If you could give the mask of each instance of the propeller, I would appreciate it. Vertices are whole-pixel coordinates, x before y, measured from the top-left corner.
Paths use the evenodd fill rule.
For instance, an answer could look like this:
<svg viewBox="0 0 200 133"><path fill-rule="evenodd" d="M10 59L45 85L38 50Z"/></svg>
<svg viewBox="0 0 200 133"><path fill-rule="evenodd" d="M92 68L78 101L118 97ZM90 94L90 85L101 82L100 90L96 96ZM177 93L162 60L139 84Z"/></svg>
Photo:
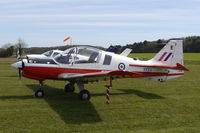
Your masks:
<svg viewBox="0 0 200 133"><path fill-rule="evenodd" d="M21 59L16 62L10 65L13 67L17 69L18 69L19 78L20 80L22 76L22 72L25 66L26 61L27 63L26 59Z"/></svg>

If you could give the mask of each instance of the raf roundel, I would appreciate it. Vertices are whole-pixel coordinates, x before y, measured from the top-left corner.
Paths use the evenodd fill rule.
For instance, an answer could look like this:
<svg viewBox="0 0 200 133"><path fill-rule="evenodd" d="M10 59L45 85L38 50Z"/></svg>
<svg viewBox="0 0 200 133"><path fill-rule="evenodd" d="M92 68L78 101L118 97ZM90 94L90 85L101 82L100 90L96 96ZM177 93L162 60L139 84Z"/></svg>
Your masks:
<svg viewBox="0 0 200 133"><path fill-rule="evenodd" d="M124 63L120 63L118 66L118 69L121 70L125 70L125 64Z"/></svg>

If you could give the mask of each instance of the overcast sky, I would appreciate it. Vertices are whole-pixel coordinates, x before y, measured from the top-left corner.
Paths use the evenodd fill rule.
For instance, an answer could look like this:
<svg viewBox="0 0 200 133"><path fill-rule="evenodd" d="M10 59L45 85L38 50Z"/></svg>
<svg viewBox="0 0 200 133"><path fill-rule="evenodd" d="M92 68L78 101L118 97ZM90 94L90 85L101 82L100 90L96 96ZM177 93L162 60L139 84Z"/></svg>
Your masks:
<svg viewBox="0 0 200 133"><path fill-rule="evenodd" d="M23 39L30 47L37 46L53 46L66 45L63 41L67 36L71 36L74 44L83 44L103 46L107 46L110 44L117 44L124 45L135 42L147 40L156 40L160 38L167 39L173 37L181 37L195 35L200 35L200 0L172 0L174 1L166 0L0 0L0 45L7 43L16 43L19 37Z"/></svg>

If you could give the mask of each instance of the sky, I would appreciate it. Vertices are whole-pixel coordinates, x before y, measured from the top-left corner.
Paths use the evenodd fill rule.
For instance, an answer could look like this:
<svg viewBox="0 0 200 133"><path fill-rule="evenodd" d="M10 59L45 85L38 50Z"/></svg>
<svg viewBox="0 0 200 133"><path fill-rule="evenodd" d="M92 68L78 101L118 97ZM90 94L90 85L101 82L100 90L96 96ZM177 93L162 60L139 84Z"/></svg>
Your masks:
<svg viewBox="0 0 200 133"><path fill-rule="evenodd" d="M92 45L107 47L110 45L124 45L146 40L151 41L161 39L167 39L177 37L183 37L187 36L200 35L200 0L172 0L174 1L166 0L0 0L0 46L7 43L16 43L19 38L23 39L27 43L29 47L42 47L66 45L70 44L69 41L64 43L63 41L66 37L71 36L73 44Z"/></svg>

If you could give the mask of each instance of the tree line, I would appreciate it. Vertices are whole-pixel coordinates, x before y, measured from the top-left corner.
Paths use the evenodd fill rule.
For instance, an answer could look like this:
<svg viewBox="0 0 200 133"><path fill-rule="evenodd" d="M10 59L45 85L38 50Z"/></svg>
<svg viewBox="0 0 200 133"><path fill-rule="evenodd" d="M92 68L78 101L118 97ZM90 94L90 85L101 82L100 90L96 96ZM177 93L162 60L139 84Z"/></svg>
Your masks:
<svg viewBox="0 0 200 133"><path fill-rule="evenodd" d="M9 43L2 46L2 48L0 48L0 57L9 57L18 53L19 55L26 54L40 54L49 50L55 49L64 50L70 47L73 47L70 45L54 47L37 47L27 48L28 45L21 39L20 38L16 44L11 44ZM128 48L132 49L132 53L156 53L170 40L160 39L156 40L158 41L148 41L146 40L142 42L136 42L132 44L128 44L124 46L118 45L114 45L116 53L121 53L124 49ZM183 48L184 52L189 53L195 53L200 52L200 36L188 36L190 37L180 38L171 38L174 39L182 39L183 41ZM98 47L96 48L104 49L106 49L102 47Z"/></svg>
<svg viewBox="0 0 200 133"><path fill-rule="evenodd" d="M189 36L191 37L179 38L172 38L168 40L160 39L156 41L148 41L146 40L142 42L136 42L132 44L128 44L124 46L118 45L115 46L118 54L119 53L121 52L125 49L128 48L132 49L132 53L156 53L170 40L175 39L179 39L183 40L183 51L186 53L196 53L200 52L200 36Z"/></svg>
<svg viewBox="0 0 200 133"><path fill-rule="evenodd" d="M8 43L3 45L0 49L0 57L8 57L19 54L20 55L24 54L23 53L23 49L27 47L28 45L25 43L26 42L21 39L20 38L16 44L14 44Z"/></svg>

